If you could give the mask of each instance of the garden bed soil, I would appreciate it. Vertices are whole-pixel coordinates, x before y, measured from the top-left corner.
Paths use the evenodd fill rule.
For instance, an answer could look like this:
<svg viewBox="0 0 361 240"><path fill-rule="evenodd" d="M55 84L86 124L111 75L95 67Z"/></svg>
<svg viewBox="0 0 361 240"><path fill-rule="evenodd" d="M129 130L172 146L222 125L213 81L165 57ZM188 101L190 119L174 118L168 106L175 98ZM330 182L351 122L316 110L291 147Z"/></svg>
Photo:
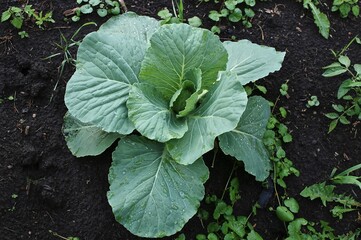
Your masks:
<svg viewBox="0 0 361 240"><path fill-rule="evenodd" d="M0 106L0 239L58 239L49 233L49 229L63 236L76 236L84 240L138 239L116 222L106 198L108 187L107 175L111 162L111 149L98 157L74 158L68 149L61 131L63 119L66 109L63 98L67 81L75 70L68 64L57 87L53 90L58 78L58 70L62 57L44 60L44 58L59 51L54 44L60 42L60 33L69 38L84 22L95 21L100 25L103 20L94 15L82 16L80 23L64 23L62 12L76 6L73 0L56 1L48 0L29 1L37 9L54 12L55 24L49 24L45 30L41 30L28 21L24 27L31 37L21 40L15 29L7 23L0 23L0 97L3 101ZM360 121L355 121L350 125L337 127L331 134L327 134L329 121L323 114L332 111L331 104L336 102L336 93L342 78L327 79L322 77L322 68L334 60L330 49L339 50L357 35L361 36L361 21L357 19L342 19L335 13L328 12L331 23L331 32L329 40L323 39L313 21L312 15L296 1L278 1L257 2L252 28L246 29L239 24L222 23L225 30L220 36L223 41L235 36L239 39L248 39L256 43L273 47L287 53L282 69L259 82L268 88L267 99L273 101L278 98L280 85L288 80L290 98L280 97L276 105L286 107L288 115L284 122L292 132L293 141L285 146L287 155L301 172L300 176L287 178L287 193L298 200L301 208L298 216L316 222L323 219L335 228L337 233L345 233L360 227L360 218L357 212L349 213L341 220L332 217L327 207L323 207L319 201L310 201L299 196L299 192L306 186L327 180L333 168L345 169L360 163L361 150ZM274 195L265 210L261 209L249 220L264 239L281 239L286 236L285 227L268 208L278 206ZM239 168L236 175L240 178L241 186L240 193L241 199L235 210L237 214L248 215L262 190L262 184ZM221 195L233 165L233 159L218 154L206 186L206 193ZM135 1L126 1L129 10L141 14L153 16L166 5L171 10L171 1ZM213 24L207 19L208 11L215 8L213 3L202 3L197 8L197 1L185 1L185 17L198 16L203 19L204 26L210 28ZM196 216L182 229L188 239L195 239L196 234L206 232ZM353 44L347 54L354 63L361 63L361 46ZM339 190L353 195L360 200L361 192L358 188L341 186ZM306 101L313 95L317 96L321 106L306 109ZM4 0L0 2L0 12L5 11L9 6L16 5L17 1ZM89 25L81 31L80 37L97 28ZM206 154L207 166L211 165L213 154ZM322 5L321 10L330 9L331 1L326 1L329 7Z"/></svg>

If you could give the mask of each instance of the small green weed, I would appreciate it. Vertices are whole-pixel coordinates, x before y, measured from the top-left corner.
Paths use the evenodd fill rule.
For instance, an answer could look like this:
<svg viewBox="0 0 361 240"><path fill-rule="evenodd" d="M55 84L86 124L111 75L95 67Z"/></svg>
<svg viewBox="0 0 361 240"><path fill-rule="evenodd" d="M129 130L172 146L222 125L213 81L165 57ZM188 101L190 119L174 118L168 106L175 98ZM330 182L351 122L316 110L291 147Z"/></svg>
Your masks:
<svg viewBox="0 0 361 240"><path fill-rule="evenodd" d="M72 21L76 22L80 20L81 15L88 14L90 14L94 12L97 12L98 16L102 17L106 17L108 15L118 15L122 12L121 11L122 8L125 13L127 10L127 8L123 0L119 1L113 0L76 0L77 4L80 5L79 7L65 11L64 14L66 16L72 16Z"/></svg>
<svg viewBox="0 0 361 240"><path fill-rule="evenodd" d="M15 28L20 29L22 28L23 22L27 19L32 17L35 12L35 9L32 8L32 5L26 5L22 8L13 6L9 7L9 9L3 12L1 18L1 22L4 22L9 20L10 22Z"/></svg>
<svg viewBox="0 0 361 240"><path fill-rule="evenodd" d="M299 211L299 206L297 201L293 198L288 198L283 201L283 205L279 205L276 209L276 214L279 219L284 222L290 222L294 220L295 219L294 214L298 213Z"/></svg>
<svg viewBox="0 0 361 240"><path fill-rule="evenodd" d="M18 203L14 202L12 206L12 207L7 209L8 212L14 212L16 209L16 204ZM16 194L12 194L11 197L14 201L15 200L18 198L18 195Z"/></svg>
<svg viewBox="0 0 361 240"><path fill-rule="evenodd" d="M267 130L264 136L264 143L267 147L270 153L270 158L274 165L273 169L274 173L274 182L283 188L287 188L284 178L292 175L299 176L299 172L293 165L292 161L286 157L286 153L282 146L285 142L286 143L292 142L292 136L289 131L287 126L279 121L274 114L272 115L269 121L267 126Z"/></svg>
<svg viewBox="0 0 361 240"><path fill-rule="evenodd" d="M340 184L349 184L357 186L361 189L361 182L358 180L361 179L361 176L356 176L350 175L350 173L358 170L361 169L361 164L358 164L336 175L335 174L335 173L337 169L335 168L331 174L331 181L333 181L333 183Z"/></svg>
<svg viewBox="0 0 361 240"><path fill-rule="evenodd" d="M71 49L78 46L81 42L81 40L75 40L76 37L84 26L93 25L97 26L95 22L89 22L84 24L76 30L69 40L61 33L60 34L60 43L55 43L55 44L60 50L60 52L51 55L43 59L44 60L52 59L53 58L59 56L63 56L63 59L58 69L59 74L58 77L57 81L53 89L53 92L51 96L50 101L51 102L54 96L54 92L56 91L58 84L62 76L65 66L68 64L75 66L76 62L76 61L71 52Z"/></svg>
<svg viewBox="0 0 361 240"><path fill-rule="evenodd" d="M320 182L322 183L317 183L305 188L300 194L304 197L309 198L313 200L319 197L325 207L329 201L337 205L331 209L332 215L341 219L343 218L343 214L349 212L353 211L360 210L361 206L361 203L356 200L351 196L335 193L334 190L337 186L324 182ZM360 179L360 176L353 176L349 174L352 172L361 169L361 163L342 172L335 176L335 170L332 172L330 180L334 183L339 184L352 184L358 186L361 190L361 182L357 179Z"/></svg>
<svg viewBox="0 0 361 240"><path fill-rule="evenodd" d="M165 8L159 11L157 15L162 19L161 24L180 23L184 22L185 21L184 16L184 10L183 1L181 0L175 4L173 0L172 0L173 12L172 14L168 9L169 8ZM195 16L188 19L188 24L194 27L199 27L202 25L202 21L199 17Z"/></svg>
<svg viewBox="0 0 361 240"><path fill-rule="evenodd" d="M317 26L319 30L319 32L324 38L328 39L329 35L330 23L328 18L326 14L322 13L317 6L319 3L319 1L317 0L303 0L303 6L306 10L307 9L311 10L312 14L313 14L314 22Z"/></svg>
<svg viewBox="0 0 361 240"><path fill-rule="evenodd" d="M52 13L51 11L44 14L43 15L43 11L38 12L31 6L33 5L25 5L22 7L18 7L12 6L2 13L1 18L1 22L10 21L11 24L17 29L21 29L25 21L32 19L36 22L35 23L39 28L44 29L46 21L47 22L53 23L55 22L53 18L52 17ZM19 32L19 34L23 39L26 35L24 34L20 34Z"/></svg>
<svg viewBox="0 0 361 240"><path fill-rule="evenodd" d="M288 224L287 228L288 232L288 237L284 240L307 239L318 239L341 240L357 240L361 233L361 229L358 229L354 232L349 232L345 234L337 236L334 235L334 230L329 224L329 223L321 220L318 224L311 222L303 218L297 218ZM316 230L316 228L322 230L320 231Z"/></svg>
<svg viewBox="0 0 361 240"><path fill-rule="evenodd" d="M18 35L23 39L24 38L28 38L29 36L29 34L25 31L20 31L22 32L18 32Z"/></svg>
<svg viewBox="0 0 361 240"><path fill-rule="evenodd" d="M80 240L80 238L78 237L65 237L51 230L49 230L49 233L53 235L55 237L59 238L63 240Z"/></svg>
<svg viewBox="0 0 361 240"><path fill-rule="evenodd" d="M344 18L348 17L351 12L355 17L358 17L360 14L360 8L358 4L358 0L333 0L331 11L335 12L339 11L341 17Z"/></svg>
<svg viewBox="0 0 361 240"><path fill-rule="evenodd" d="M272 107L272 114L269 120L267 127L267 131L265 132L263 140L265 145L266 145L270 154L270 159L272 160L273 164L274 183L276 183L283 188L286 189L286 184L284 178L291 175L299 176L299 172L293 165L292 161L286 157L286 153L282 146L283 144L292 142L293 138L289 131L287 126L278 120L278 115L282 118L287 118L287 110L283 107L279 107L278 110L279 113L275 113L276 108L281 96L289 98L288 89L289 91L288 80L282 84L280 90L280 94L276 99L275 103L269 102Z"/></svg>
<svg viewBox="0 0 361 240"><path fill-rule="evenodd" d="M319 103L318 97L313 95L314 96L311 96L309 100L307 102L306 107L308 108L315 107L319 106L320 102Z"/></svg>
<svg viewBox="0 0 361 240"><path fill-rule="evenodd" d="M289 89L288 84L288 79L286 82L281 85L280 92L281 95L286 97L289 98L288 89Z"/></svg>
<svg viewBox="0 0 361 240"><path fill-rule="evenodd" d="M224 0L226 1L213 0L214 3L220 5L218 10L210 10L208 17L215 22L218 23L223 19L226 19L232 23L236 23L240 22L247 28L252 27L251 19L255 16L255 12L251 9L256 5L256 0ZM215 33L220 33L221 31L220 26L214 25L211 30ZM212 0L200 0L200 4L203 2L209 2Z"/></svg>
<svg viewBox="0 0 361 240"><path fill-rule="evenodd" d="M258 90L259 91L263 94L266 94L267 92L267 91L266 87L265 87L261 85L255 84L257 83L254 83L250 84L246 86L245 87L246 92L249 97L253 92L254 90Z"/></svg>
<svg viewBox="0 0 361 240"><path fill-rule="evenodd" d="M270 158L273 163L273 168L274 182L281 186L284 190L287 187L284 178L291 175L299 176L299 172L293 165L292 161L287 158L284 150L282 146L283 144L292 142L293 138L289 131L287 126L279 121L278 117L285 118L287 117L287 110L283 107L278 107L278 113L276 113L276 106L281 96L286 96L284 97L289 98L288 89L289 89L288 80L282 84L280 89L280 93L275 102L276 103L270 102L272 109L272 114L268 122L267 126L267 130L263 137L263 144L267 147L270 157ZM246 86L245 88L247 95L251 95L255 89L265 94L267 93L266 87L254 83Z"/></svg>
<svg viewBox="0 0 361 240"><path fill-rule="evenodd" d="M3 102L7 100L10 101L15 101L15 97L11 95L6 98L5 99L1 98L0 99L0 104L5 103Z"/></svg>
<svg viewBox="0 0 361 240"><path fill-rule="evenodd" d="M55 23L55 22L52 17L52 12L47 12L44 16L42 10L38 15L35 11L33 15L36 24L39 28L44 29L44 25L46 21L47 22Z"/></svg>
<svg viewBox="0 0 361 240"><path fill-rule="evenodd" d="M337 61L323 68L325 70L322 75L325 77L345 76L346 79L340 84L337 94L337 99L344 100L344 104L333 104L332 107L335 111L328 113L324 116L332 120L329 126L328 133L332 132L336 127L340 123L346 125L351 124L350 118L356 117L361 121L361 64L356 64L352 65L350 59L343 53L348 49L350 45L354 42L361 44L361 40L357 37L356 37L351 40L349 44L338 53L333 51L333 55L337 58Z"/></svg>
<svg viewBox="0 0 361 240"><path fill-rule="evenodd" d="M234 204L242 198L239 194L239 180L235 177L230 181L232 175L234 171L237 168L235 164L232 172L229 179L228 179L226 188L225 188L221 198L219 198L215 195L207 196L205 200L206 204L211 205L215 208L212 214L210 214L204 210L199 211L198 215L202 222L207 221L209 222L207 226L207 234L198 234L196 237L197 240L201 240L234 239L250 239L261 240L263 239L254 229L252 225L249 221L249 218L254 214L254 210L249 216L234 216ZM228 193L229 203L227 203L224 199L226 193Z"/></svg>
<svg viewBox="0 0 361 240"><path fill-rule="evenodd" d="M300 207L296 199L282 196L283 200L283 205L279 205L275 211L278 218L286 224L287 224L287 233L288 237L284 240L305 239L319 239L342 240L356 240L360 236L361 232L360 228L353 232L349 232L345 234L336 236L334 233L334 229L328 224L330 223L320 220L319 224L307 220L304 218L295 218L295 214L296 214L300 211ZM325 192L329 191L328 186L330 185L313 185L310 187L305 189L300 195L305 196L312 198L310 199L321 197L327 199L333 199L334 193L329 194ZM338 217L344 213L342 207L336 206L332 212L332 213L336 213ZM337 199L341 196L339 195L335 199ZM323 188L326 186L326 189Z"/></svg>
<svg viewBox="0 0 361 240"><path fill-rule="evenodd" d="M276 113L276 106L281 96L288 98L290 97L288 93L289 88L288 81L282 84L280 89L280 93L275 102L276 103L270 102L272 109L272 114L268 122L267 126L267 130L264 135L263 142L267 148L270 154L270 158L273 163L273 168L274 182L281 186L284 190L287 187L284 178L291 175L299 176L299 172L293 165L292 161L287 158L284 150L282 146L283 144L292 142L293 138L289 131L287 126L279 121L279 117L283 118L287 118L287 110L283 107L278 107L278 113ZM265 94L267 93L266 87L259 85L253 84L251 85L247 85L245 88L247 95L251 95L255 89Z"/></svg>

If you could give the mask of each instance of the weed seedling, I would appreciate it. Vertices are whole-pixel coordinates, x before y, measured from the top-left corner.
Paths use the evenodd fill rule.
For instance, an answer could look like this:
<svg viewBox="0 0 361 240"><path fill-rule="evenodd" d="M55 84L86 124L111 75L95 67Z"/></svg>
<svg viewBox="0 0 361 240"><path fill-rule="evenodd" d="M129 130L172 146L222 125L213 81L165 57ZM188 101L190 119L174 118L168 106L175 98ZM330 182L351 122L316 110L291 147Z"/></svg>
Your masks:
<svg viewBox="0 0 361 240"><path fill-rule="evenodd" d="M301 196L311 198L309 199L313 200L319 197L325 207L329 202L336 204L331 210L332 215L341 219L343 218L343 214L348 212L360 210L361 206L361 203L356 200L351 196L335 193L334 190L337 186L324 182L320 182L322 183L317 183L305 188L301 193ZM335 176L335 170L332 171L330 180L337 184L351 184L357 186L361 188L361 184L359 180L357 180L361 178L360 176L353 176L349 174L352 172L361 169L361 163L342 172Z"/></svg>
<svg viewBox="0 0 361 240"><path fill-rule="evenodd" d="M331 11L336 12L338 11L339 12L341 17L344 18L348 17L351 12L355 17L358 17L360 14L360 8L358 4L359 0L333 0Z"/></svg>
<svg viewBox="0 0 361 240"><path fill-rule="evenodd" d="M54 92L56 91L58 84L62 76L65 66L68 64L75 66L76 62L71 52L71 49L80 45L81 40L75 40L76 37L83 27L90 25L95 25L96 27L96 22L89 22L84 24L76 30L69 40L61 33L60 34L60 43L55 43L55 45L62 51L49 56L43 59L44 60L52 59L52 58L63 55L63 59L58 69L58 76L57 81L53 89L53 92L49 101L50 102L51 102L54 96Z"/></svg>
<svg viewBox="0 0 361 240"><path fill-rule="evenodd" d="M279 205L276 209L276 214L279 219L284 222L290 222L294 220L295 219L294 214L298 213L299 211L299 205L297 201L293 198L288 198L283 201L283 205Z"/></svg>
<svg viewBox="0 0 361 240"><path fill-rule="evenodd" d="M319 1L317 0L303 0L303 6L306 10L307 9L311 10L314 20L314 22L317 26L319 30L319 32L324 38L328 39L329 35L330 23L328 18L326 14L322 13L317 6L319 3Z"/></svg>
<svg viewBox="0 0 361 240"><path fill-rule="evenodd" d="M319 106L320 102L318 100L317 96L311 96L309 100L307 102L306 107L308 108L315 107Z"/></svg>
<svg viewBox="0 0 361 240"><path fill-rule="evenodd" d="M47 12L44 16L42 10L39 14L35 12L34 11L33 17L35 18L35 22L38 27L42 29L44 29L44 25L46 22L55 23L54 19L52 17L52 12Z"/></svg>
<svg viewBox="0 0 361 240"><path fill-rule="evenodd" d="M29 34L25 31L20 31L22 32L18 32L18 35L23 39L24 38L28 38L29 36Z"/></svg>
<svg viewBox="0 0 361 240"><path fill-rule="evenodd" d="M49 230L49 233L53 235L53 236L63 240L80 240L80 238L78 237L65 237L51 230Z"/></svg>
<svg viewBox="0 0 361 240"><path fill-rule="evenodd" d="M267 130L264 135L263 140L264 143L267 147L270 154L270 158L273 163L273 173L274 179L272 180L284 189L287 187L284 178L292 175L299 176L299 172L293 165L292 161L286 157L286 153L282 146L285 143L290 143L293 139L286 125L280 122L275 114L272 114L268 122L267 126ZM287 112L285 108L281 107L279 109L280 114L284 119L287 115ZM275 106L272 102L273 108L272 112L274 112Z"/></svg>
<svg viewBox="0 0 361 240"><path fill-rule="evenodd" d="M352 167L336 175L335 176L336 168L335 168L331 174L331 181L332 181L337 184L349 184L357 186L361 189L361 182L358 180L361 179L361 176L356 176L350 175L350 173L358 170L361 169L361 164L359 164L357 165Z"/></svg>
<svg viewBox="0 0 361 240"><path fill-rule="evenodd" d="M208 17L212 20L218 24L222 19L226 19L230 22L235 23L241 22L246 28L252 27L251 19L255 16L255 12L251 8L255 6L256 2L255 0L224 0L226 1L213 0L213 2L220 5L219 10L210 10ZM221 29L216 25L211 28L212 32L216 33L220 33ZM205 2L209 2L211 0L204 0L199 3Z"/></svg>
<svg viewBox="0 0 361 240"><path fill-rule="evenodd" d="M287 96L285 97L289 98L288 89L289 89L288 85L288 81L290 80L287 80L286 82L282 84L280 90L280 94L283 96Z"/></svg>
<svg viewBox="0 0 361 240"><path fill-rule="evenodd" d="M53 18L52 17L52 11L48 12L43 15L43 12L38 13L32 6L33 5L25 5L22 7L17 7L13 6L9 7L9 9L3 12L1 18L1 22L10 21L10 22L15 28L20 29L22 28L24 21L32 19L36 22L35 23L39 28L44 29L44 26L46 22L54 23L55 22ZM26 36L24 35L18 34L21 36Z"/></svg>
<svg viewBox="0 0 361 240"><path fill-rule="evenodd" d="M105 17L109 15L118 15L122 12L121 11L122 8L124 12L127 12L127 8L125 4L124 0L76 0L77 4L81 6L71 9L65 11L64 14L67 17L72 16L72 21L76 22L80 20L81 15L88 14L90 14L94 12L97 12L98 16L103 17Z"/></svg>
<svg viewBox="0 0 361 240"><path fill-rule="evenodd" d="M335 111L328 113L324 116L332 120L329 126L328 133L332 132L336 127L340 123L346 125L351 124L351 118L356 117L361 121L361 64L356 64L352 65L350 58L343 54L349 47L353 42L359 43L360 45L361 41L358 37L355 37L342 50L338 53L332 51L333 55L337 58L337 61L323 68L325 70L322 76L326 77L345 76L346 79L340 84L337 94L337 99L344 100L345 104L333 104L332 107Z"/></svg>
<svg viewBox="0 0 361 240"><path fill-rule="evenodd" d="M35 9L32 8L32 5L26 5L22 8L13 6L9 7L9 9L3 12L1 18L1 22L4 22L9 20L10 22L15 28L20 29L21 29L24 21L29 18L32 17L35 12Z"/></svg>
<svg viewBox="0 0 361 240"><path fill-rule="evenodd" d="M161 24L180 23L184 22L184 12L183 1L181 0L175 4L173 0L172 0L173 14L166 8L163 8L165 9L159 11L157 15L162 19ZM200 18L196 16L193 17L189 18L188 21L189 25L193 26L194 27L199 27L203 24Z"/></svg>
<svg viewBox="0 0 361 240"><path fill-rule="evenodd" d="M234 216L234 205L242 198L239 194L239 181L237 177L231 178L237 166L235 163L232 170L221 198L219 198L215 195L207 196L205 200L206 204L213 205L214 209L210 215L207 211L200 209L198 215L203 225L203 221L208 221L207 230L207 234L196 234L196 240L219 239L257 239L262 240L263 238L256 232L251 224L250 225L249 219L256 211L252 211L248 216ZM228 195L229 203L225 200L226 194Z"/></svg>
<svg viewBox="0 0 361 240"><path fill-rule="evenodd" d="M321 220L320 223L311 222L303 218L298 218L288 224L287 228L288 232L288 237L284 240L307 239L319 239L342 240L357 240L361 233L361 229L357 229L357 230L353 232L349 232L345 234L336 236L333 232L334 230L329 224L329 223Z"/></svg>

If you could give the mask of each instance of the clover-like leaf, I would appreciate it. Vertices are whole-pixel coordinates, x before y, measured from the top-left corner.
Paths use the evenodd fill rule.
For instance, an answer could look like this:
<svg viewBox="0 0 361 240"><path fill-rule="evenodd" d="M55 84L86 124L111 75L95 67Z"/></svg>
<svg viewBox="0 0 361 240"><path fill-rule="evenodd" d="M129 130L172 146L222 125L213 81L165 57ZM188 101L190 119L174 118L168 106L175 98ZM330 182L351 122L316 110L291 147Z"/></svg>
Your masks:
<svg viewBox="0 0 361 240"><path fill-rule="evenodd" d="M93 9L91 5L89 4L84 4L86 5L83 5L80 7L80 11L84 14L89 14L93 12Z"/></svg>
<svg viewBox="0 0 361 240"><path fill-rule="evenodd" d="M113 154L113 161L110 169L109 176L110 189L108 193L108 199L117 221L121 223L130 231L136 235L144 237L162 237L171 235L179 231L190 218L196 213L201 201L204 196L204 188L203 184L208 178L209 172L202 159L200 159L193 164L187 166L176 163L167 152L163 144L149 140L143 137L133 136L122 138Z"/></svg>

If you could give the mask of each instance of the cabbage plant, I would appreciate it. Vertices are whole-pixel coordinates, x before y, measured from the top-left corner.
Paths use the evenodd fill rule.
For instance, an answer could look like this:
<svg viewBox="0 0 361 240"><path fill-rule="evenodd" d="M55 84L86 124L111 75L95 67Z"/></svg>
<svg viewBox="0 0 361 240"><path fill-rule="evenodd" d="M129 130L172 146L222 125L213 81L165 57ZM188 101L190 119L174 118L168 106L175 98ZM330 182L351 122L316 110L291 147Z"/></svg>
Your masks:
<svg viewBox="0 0 361 240"><path fill-rule="evenodd" d="M102 25L98 31L88 34L78 48L76 71L67 84L65 96L65 102L69 112L65 116L63 130L68 147L75 156L80 157L100 154L117 140L118 144L112 155L112 164L109 171L109 181L110 187L107 197L116 219L135 235L146 237L161 237L171 235L182 229L186 222L196 213L205 192L203 185L209 177L209 172L201 156L212 149L217 138L224 153L244 162L245 170L261 181L267 177L271 168L267 151L261 142L270 113L268 102L261 97L252 97L248 98L243 86L266 76L270 73L279 70L285 54L272 48L254 44L246 40L235 42L221 42L219 38L210 31L183 24L160 25L159 21L149 17L139 16L133 13L126 13L112 18Z"/></svg>

